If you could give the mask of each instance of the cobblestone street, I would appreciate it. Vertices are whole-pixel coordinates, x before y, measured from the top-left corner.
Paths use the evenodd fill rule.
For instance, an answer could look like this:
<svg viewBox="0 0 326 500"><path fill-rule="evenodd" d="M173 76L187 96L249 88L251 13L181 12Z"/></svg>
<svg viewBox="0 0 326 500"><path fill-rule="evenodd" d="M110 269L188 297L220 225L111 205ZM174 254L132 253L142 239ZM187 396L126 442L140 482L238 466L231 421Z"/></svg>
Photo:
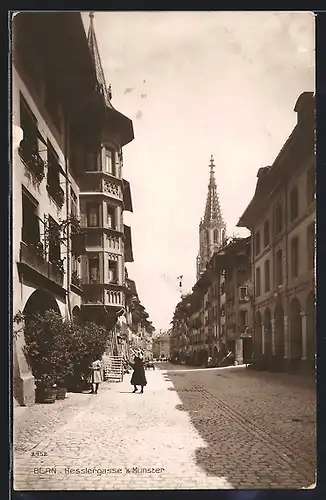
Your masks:
<svg viewBox="0 0 326 500"><path fill-rule="evenodd" d="M68 394L66 400L53 404L14 409L14 486L15 490L160 489L229 489L298 488L307 487L315 481L315 388L312 380L281 374L269 374L265 372L254 372L241 367L221 369L190 370L161 363L160 369L146 372L148 384L143 395L131 393L130 375L126 376L123 383L102 383L98 396L86 394Z"/></svg>

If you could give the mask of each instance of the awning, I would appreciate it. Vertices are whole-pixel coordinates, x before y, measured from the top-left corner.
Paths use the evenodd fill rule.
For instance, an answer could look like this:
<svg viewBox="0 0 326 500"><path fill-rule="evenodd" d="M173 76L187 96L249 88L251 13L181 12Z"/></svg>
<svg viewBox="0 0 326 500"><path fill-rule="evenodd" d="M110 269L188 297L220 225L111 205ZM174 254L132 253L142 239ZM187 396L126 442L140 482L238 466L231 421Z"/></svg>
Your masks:
<svg viewBox="0 0 326 500"><path fill-rule="evenodd" d="M131 234L131 230L130 226L124 225L124 235L125 237L124 242L124 246L125 262L132 262L134 261L133 256L132 245Z"/></svg>
<svg viewBox="0 0 326 500"><path fill-rule="evenodd" d="M133 212L132 201L131 195L130 184L127 180L124 179L122 180L123 184L123 194L124 210L126 210L132 212Z"/></svg>

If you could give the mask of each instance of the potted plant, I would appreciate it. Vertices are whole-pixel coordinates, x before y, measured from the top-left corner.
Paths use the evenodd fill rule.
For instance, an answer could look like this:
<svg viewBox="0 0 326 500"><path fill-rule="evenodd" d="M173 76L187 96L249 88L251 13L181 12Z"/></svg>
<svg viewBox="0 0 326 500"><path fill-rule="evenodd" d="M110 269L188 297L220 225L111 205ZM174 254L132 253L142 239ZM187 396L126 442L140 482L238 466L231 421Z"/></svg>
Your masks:
<svg viewBox="0 0 326 500"><path fill-rule="evenodd" d="M65 399L67 391L66 385L64 379L59 379L58 381L56 394L56 398L57 400L61 400Z"/></svg>
<svg viewBox="0 0 326 500"><path fill-rule="evenodd" d="M59 273L64 273L64 260L62 259L58 259L60 260L54 261L52 262L56 269Z"/></svg>
<svg viewBox="0 0 326 500"><path fill-rule="evenodd" d="M40 259L41 260L43 260L45 256L44 246L43 245L40 241L33 245L32 244L33 250L35 253L36 257Z"/></svg>
<svg viewBox="0 0 326 500"><path fill-rule="evenodd" d="M51 374L44 373L40 375L35 380L36 386L36 390L35 394L37 403L54 403L57 397L57 386L55 382L56 378Z"/></svg>
<svg viewBox="0 0 326 500"><path fill-rule="evenodd" d="M19 153L22 158L39 184L45 176L44 169L45 165L45 161L41 158L37 148L28 144L24 139L19 148Z"/></svg>
<svg viewBox="0 0 326 500"><path fill-rule="evenodd" d="M37 398L39 402L49 402L57 397L57 389L59 386L59 398L63 398L66 377L72 372L72 368L71 355L69 347L69 339L70 325L68 321L63 321L60 314L52 310L48 310L44 315L39 315L25 319L25 326L24 331L26 344L24 349L26 357L36 381L37 391Z"/></svg>

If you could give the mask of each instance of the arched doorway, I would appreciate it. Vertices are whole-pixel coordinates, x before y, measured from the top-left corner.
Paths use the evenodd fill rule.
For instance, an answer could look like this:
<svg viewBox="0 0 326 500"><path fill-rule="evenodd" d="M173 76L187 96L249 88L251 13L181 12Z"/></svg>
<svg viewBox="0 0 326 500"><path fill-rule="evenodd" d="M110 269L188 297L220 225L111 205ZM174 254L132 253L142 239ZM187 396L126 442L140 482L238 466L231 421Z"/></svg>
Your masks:
<svg viewBox="0 0 326 500"><path fill-rule="evenodd" d="M260 311L257 311L255 317L255 321L254 342L254 353L255 357L258 357L262 355L262 330L261 326L262 324L262 320Z"/></svg>
<svg viewBox="0 0 326 500"><path fill-rule="evenodd" d="M27 319L38 314L40 315L44 315L46 311L53 310L61 315L59 307L54 297L48 292L44 290L36 289L31 295L27 301L24 308L23 312Z"/></svg>
<svg viewBox="0 0 326 500"><path fill-rule="evenodd" d="M274 313L275 327L275 354L278 359L284 359L284 312L282 304L279 302L276 306Z"/></svg>
<svg viewBox="0 0 326 500"><path fill-rule="evenodd" d="M295 360L297 361L302 359L302 331L301 312L301 308L299 300L296 297L291 300L290 305L290 333L289 352L289 356L291 360Z"/></svg>
<svg viewBox="0 0 326 500"><path fill-rule="evenodd" d="M263 321L264 327L264 354L269 357L272 355L272 331L271 316L271 312L269 308L266 308L264 312L264 317Z"/></svg>
<svg viewBox="0 0 326 500"><path fill-rule="evenodd" d="M307 351L306 356L307 354L307 360L315 365L316 343L316 337L315 314L315 302L314 293L310 292L306 300L306 327Z"/></svg>
<svg viewBox="0 0 326 500"><path fill-rule="evenodd" d="M76 321L79 321L81 318L81 311L80 307L76 305L76 306L73 307L72 312L72 319Z"/></svg>

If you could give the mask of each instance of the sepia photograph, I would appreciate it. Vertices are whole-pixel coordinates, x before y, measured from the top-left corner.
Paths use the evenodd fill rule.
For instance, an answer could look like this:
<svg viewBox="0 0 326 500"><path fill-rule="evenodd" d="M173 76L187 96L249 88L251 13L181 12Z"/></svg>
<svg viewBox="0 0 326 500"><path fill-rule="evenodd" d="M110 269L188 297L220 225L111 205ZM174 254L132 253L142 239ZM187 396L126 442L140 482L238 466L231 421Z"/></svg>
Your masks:
<svg viewBox="0 0 326 500"><path fill-rule="evenodd" d="M11 161L12 337L11 347L12 471L14 491L149 490L229 490L310 489L316 486L316 310L315 47L315 14L307 11L22 11L11 13Z"/></svg>

